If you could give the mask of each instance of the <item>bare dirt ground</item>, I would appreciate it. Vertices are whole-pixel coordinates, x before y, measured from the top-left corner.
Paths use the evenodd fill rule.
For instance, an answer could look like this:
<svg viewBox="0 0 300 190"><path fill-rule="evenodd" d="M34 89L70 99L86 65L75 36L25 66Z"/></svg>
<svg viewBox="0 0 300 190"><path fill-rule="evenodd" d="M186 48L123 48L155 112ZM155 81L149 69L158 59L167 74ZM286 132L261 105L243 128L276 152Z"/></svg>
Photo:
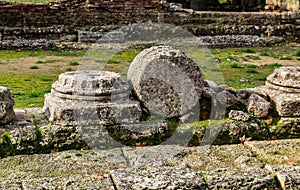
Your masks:
<svg viewBox="0 0 300 190"><path fill-rule="evenodd" d="M0 71L4 71L7 73L13 73L17 74L26 73L32 74L39 73L47 73L52 74L56 73L60 71L65 71L70 67L74 70L76 70L76 67L72 66L70 66L70 61L75 61L80 62L81 57L75 57L77 56L72 57L68 56L67 57L57 56L47 56L43 57L23 57L16 59L1 59L0 57ZM37 69L31 69L32 66L36 66L39 68ZM39 61L43 61L43 63L36 63Z"/></svg>
<svg viewBox="0 0 300 190"><path fill-rule="evenodd" d="M241 55L244 57L251 56L257 56L261 59L259 60L253 60L249 59L249 61L241 61L242 64L253 64L259 66L268 64L272 64L276 63L280 64L284 66L300 66L300 60L297 60L297 58L292 57L292 60L284 60L268 56L261 56L258 55L260 54L248 54L246 53Z"/></svg>

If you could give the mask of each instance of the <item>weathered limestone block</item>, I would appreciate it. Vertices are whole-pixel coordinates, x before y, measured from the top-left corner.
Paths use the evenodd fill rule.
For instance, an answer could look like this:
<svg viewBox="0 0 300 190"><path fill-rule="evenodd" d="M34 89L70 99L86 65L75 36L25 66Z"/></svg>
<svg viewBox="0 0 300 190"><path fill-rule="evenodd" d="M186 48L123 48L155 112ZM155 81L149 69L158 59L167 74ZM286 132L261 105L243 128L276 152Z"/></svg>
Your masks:
<svg viewBox="0 0 300 190"><path fill-rule="evenodd" d="M242 111L232 110L229 112L229 118L234 120L243 121L248 121L250 118L248 114Z"/></svg>
<svg viewBox="0 0 300 190"><path fill-rule="evenodd" d="M274 73L267 77L267 81L265 86L257 87L255 90L260 94L270 97L271 100L275 105L277 111L280 116L300 116L300 67L283 67L275 69Z"/></svg>
<svg viewBox="0 0 300 190"><path fill-rule="evenodd" d="M131 64L128 71L128 79L132 82L135 93L139 99L149 110L151 114L157 114L166 117L176 117L182 115L192 109L197 104L202 92L204 86L204 82L201 74L201 70L195 62L181 51L167 46L154 46L141 52L139 55L137 55Z"/></svg>
<svg viewBox="0 0 300 190"><path fill-rule="evenodd" d="M259 118L265 117L269 114L268 113L270 107L270 103L260 96L254 93L249 97L247 104L247 108L248 112L253 114L253 116Z"/></svg>
<svg viewBox="0 0 300 190"><path fill-rule="evenodd" d="M275 69L273 73L267 77L266 86L271 89L277 90L285 92L294 93L300 93L300 67L283 67Z"/></svg>
<svg viewBox="0 0 300 190"><path fill-rule="evenodd" d="M0 85L0 125L6 124L15 119L15 113L13 109L14 103L14 101L10 93L9 89L5 88L7 87L1 87Z"/></svg>
<svg viewBox="0 0 300 190"><path fill-rule="evenodd" d="M53 84L51 93L45 95L45 101L43 110L51 121L55 121L61 124L85 124L97 122L108 124L120 123L121 122L128 123L137 122L140 120L142 112L138 101L130 100L129 97L129 92L130 86L121 80L120 75L116 73L104 71L77 71L73 72L68 72L60 75L58 81Z"/></svg>
<svg viewBox="0 0 300 190"><path fill-rule="evenodd" d="M299 138L300 136L300 117L282 117L279 121L276 128L274 128L272 132L280 135L280 137L285 138Z"/></svg>

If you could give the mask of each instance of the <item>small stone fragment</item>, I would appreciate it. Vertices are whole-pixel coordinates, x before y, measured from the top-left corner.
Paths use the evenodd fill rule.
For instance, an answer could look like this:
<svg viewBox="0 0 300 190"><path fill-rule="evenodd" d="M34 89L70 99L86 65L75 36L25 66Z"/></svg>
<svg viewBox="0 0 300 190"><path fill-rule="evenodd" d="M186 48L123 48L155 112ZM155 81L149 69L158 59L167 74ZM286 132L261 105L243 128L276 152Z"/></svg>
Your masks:
<svg viewBox="0 0 300 190"><path fill-rule="evenodd" d="M229 118L234 120L243 121L248 121L250 117L249 116L248 114L242 111L232 110L229 112Z"/></svg>
<svg viewBox="0 0 300 190"><path fill-rule="evenodd" d="M253 116L259 118L265 117L269 114L268 113L270 107L270 103L263 98L258 95L254 93L249 97L247 104L247 109L249 113L253 114Z"/></svg>

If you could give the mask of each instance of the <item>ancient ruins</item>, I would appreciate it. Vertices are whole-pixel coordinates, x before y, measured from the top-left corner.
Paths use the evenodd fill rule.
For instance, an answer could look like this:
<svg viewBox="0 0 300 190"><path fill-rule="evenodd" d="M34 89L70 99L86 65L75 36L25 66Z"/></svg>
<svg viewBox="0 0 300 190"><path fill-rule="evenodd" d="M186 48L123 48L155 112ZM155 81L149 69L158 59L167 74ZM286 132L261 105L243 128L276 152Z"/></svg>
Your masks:
<svg viewBox="0 0 300 190"><path fill-rule="evenodd" d="M300 42L300 23L299 0L243 0L239 1L199 0L174 0L170 1L146 0L58 0L54 2L34 4L0 1L0 50L88 50L94 48L109 48L119 45L118 50L136 46L142 50L131 63L125 78L119 73L101 70L79 70L62 73L52 85L51 92L44 95L44 108L14 108L14 100L9 88L0 86L0 189L110 189L114 190L137 189L299 189L300 185L300 73L300 66L287 66L278 68L266 78L265 85L253 88L235 89L229 86L216 84L213 80L205 80L202 68L198 67L197 63L178 47L162 43L169 40L168 35L182 35L183 29L197 38L196 47L235 47L268 46ZM143 39L148 33L163 33L157 41ZM139 35L131 35L134 28ZM127 39L130 43L122 44Z"/></svg>

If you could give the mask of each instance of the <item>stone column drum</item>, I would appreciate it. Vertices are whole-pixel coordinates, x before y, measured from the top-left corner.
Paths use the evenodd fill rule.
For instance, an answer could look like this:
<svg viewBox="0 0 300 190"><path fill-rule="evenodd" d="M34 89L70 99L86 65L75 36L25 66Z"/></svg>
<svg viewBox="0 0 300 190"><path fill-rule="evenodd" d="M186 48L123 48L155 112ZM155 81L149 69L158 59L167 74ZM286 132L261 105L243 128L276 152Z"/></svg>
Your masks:
<svg viewBox="0 0 300 190"><path fill-rule="evenodd" d="M288 67L283 67L275 69L271 75L267 77L266 85L255 89L261 93L267 94L275 105L277 111L280 116L295 116L300 117L300 67L294 67L290 66Z"/></svg>
<svg viewBox="0 0 300 190"><path fill-rule="evenodd" d="M157 115L168 118L180 116L188 112L198 104L204 86L204 82L201 74L201 70L195 62L184 53L181 51L168 46L155 46L144 50L139 54L137 55L131 64L128 71L128 79L132 82L134 90L138 98L148 109L152 115Z"/></svg>
<svg viewBox="0 0 300 190"><path fill-rule="evenodd" d="M129 123L137 122L140 120L142 113L139 102L129 99L129 94L130 86L121 80L120 74L106 71L87 70L83 71L77 71L64 73L60 75L58 80L52 86L51 93L45 95L45 100L43 110L50 121L53 121L57 123L66 125L73 124L80 124L84 125L97 122L104 124Z"/></svg>
<svg viewBox="0 0 300 190"><path fill-rule="evenodd" d="M8 123L15 119L15 113L13 109L14 103L14 101L12 97L8 88L0 86L0 125L3 125Z"/></svg>

